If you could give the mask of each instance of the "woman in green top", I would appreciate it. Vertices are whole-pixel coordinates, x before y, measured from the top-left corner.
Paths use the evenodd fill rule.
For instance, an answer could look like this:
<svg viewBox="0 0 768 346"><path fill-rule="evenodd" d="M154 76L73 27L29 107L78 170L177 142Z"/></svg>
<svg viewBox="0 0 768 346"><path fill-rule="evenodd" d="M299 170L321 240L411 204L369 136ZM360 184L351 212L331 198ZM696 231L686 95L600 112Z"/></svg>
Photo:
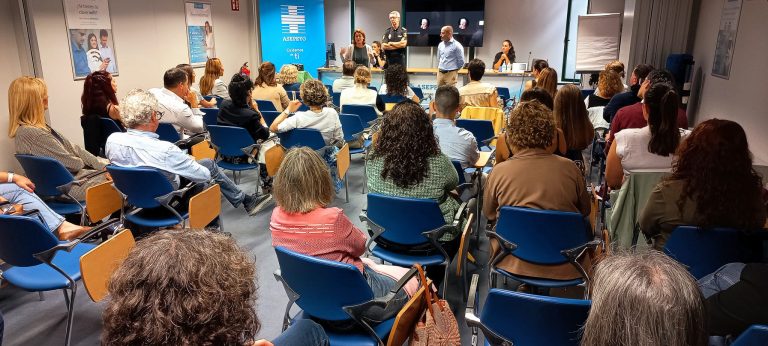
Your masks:
<svg viewBox="0 0 768 346"><path fill-rule="evenodd" d="M459 207L459 202L449 193L458 186L458 175L449 158L442 154L434 134L430 118L418 104L412 101L403 101L395 106L382 120L378 138L373 144L366 167L368 189L373 193L402 197L430 199L438 201L446 223L451 223L455 214ZM458 230L453 233L446 233L440 240L445 243L457 239Z"/></svg>

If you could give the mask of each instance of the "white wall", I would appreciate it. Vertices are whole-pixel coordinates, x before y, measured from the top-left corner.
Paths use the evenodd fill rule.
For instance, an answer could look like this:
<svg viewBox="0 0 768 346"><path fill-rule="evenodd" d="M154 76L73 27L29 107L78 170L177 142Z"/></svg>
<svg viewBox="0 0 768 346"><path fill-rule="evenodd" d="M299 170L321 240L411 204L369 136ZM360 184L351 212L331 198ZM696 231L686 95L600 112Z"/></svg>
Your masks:
<svg viewBox="0 0 768 346"><path fill-rule="evenodd" d="M337 64L341 67L341 59L338 54L341 48L351 43L351 37L350 4L349 0L325 0L324 4L326 31L325 30L326 39L326 43L335 43ZM309 71L312 75L316 77L316 71Z"/></svg>
<svg viewBox="0 0 768 346"><path fill-rule="evenodd" d="M391 26L388 15L392 10L401 11L402 2L399 0L357 0L355 3L355 27L363 30L366 34L368 45L374 41L381 41L385 30Z"/></svg>
<svg viewBox="0 0 768 346"><path fill-rule="evenodd" d="M0 38L0 44L3 48L0 52L0 61L2 61L2 68L0 68L0 107L0 146L3 150L0 153L0 171L14 170L18 170L18 165L13 155L14 151L14 141L7 136L8 130L8 104L7 91L11 82L16 78L22 75L22 66L20 60L20 52L22 52L17 41L18 32L15 24L18 20L15 4L17 0L0 0L0 8L7 9L0 12L0 32L4 33Z"/></svg>
<svg viewBox="0 0 768 346"><path fill-rule="evenodd" d="M130 89L162 86L162 77L165 70L178 64L188 62L184 8L183 0L135 0L131 1L110 1L110 9L116 54L120 73L118 77L118 98L124 96ZM50 115L51 125L75 143L82 143L82 132L79 122L82 81L73 81L69 48L62 2L47 0L28 0L30 13L38 41L43 76L49 88ZM237 12L230 11L230 0L214 0L212 12L217 52L224 65L226 76L236 73L243 62L250 61L252 67L257 63L249 30L253 22L251 0L241 1L241 10ZM203 69L196 69L198 79L202 75Z"/></svg>
<svg viewBox="0 0 768 346"><path fill-rule="evenodd" d="M694 106L698 111L695 115L696 123L712 118L730 119L741 124L747 132L751 150L757 162L768 165L768 99L764 85L768 79L768 68L764 65L768 59L768 40L764 37L768 30L768 2L764 1L747 0L743 2L730 76L728 80L712 76L711 72L723 1L708 0L701 3L693 53L696 64L695 69L701 69L701 82L694 89L700 88L701 92Z"/></svg>

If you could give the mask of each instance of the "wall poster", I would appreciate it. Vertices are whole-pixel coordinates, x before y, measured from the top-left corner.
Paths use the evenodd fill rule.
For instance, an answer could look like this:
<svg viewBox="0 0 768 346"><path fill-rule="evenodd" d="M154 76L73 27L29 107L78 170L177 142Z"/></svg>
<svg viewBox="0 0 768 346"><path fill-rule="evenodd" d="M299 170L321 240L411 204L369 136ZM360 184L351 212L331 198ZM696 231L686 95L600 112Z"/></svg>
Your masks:
<svg viewBox="0 0 768 346"><path fill-rule="evenodd" d="M207 59L216 57L213 31L214 33L211 11L211 4L198 2L185 2L185 8L188 45L190 64L193 66L205 66Z"/></svg>
<svg viewBox="0 0 768 346"><path fill-rule="evenodd" d="M723 6L713 62L712 75L720 78L729 79L731 66L735 47L735 43L738 30L740 14L742 5L742 0L725 0Z"/></svg>
<svg viewBox="0 0 768 346"><path fill-rule="evenodd" d="M99 70L105 70L114 75L118 75L118 68L110 17L108 0L63 0L66 24L70 45L72 71L75 80L83 79L92 72Z"/></svg>

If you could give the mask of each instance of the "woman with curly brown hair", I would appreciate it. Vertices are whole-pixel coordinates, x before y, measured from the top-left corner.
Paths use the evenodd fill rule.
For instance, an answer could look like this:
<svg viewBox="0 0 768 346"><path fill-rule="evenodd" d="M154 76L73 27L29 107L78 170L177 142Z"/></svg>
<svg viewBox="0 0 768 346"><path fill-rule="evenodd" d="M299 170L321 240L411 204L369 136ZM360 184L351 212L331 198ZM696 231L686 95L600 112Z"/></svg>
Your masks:
<svg viewBox="0 0 768 346"><path fill-rule="evenodd" d="M394 64L389 66L385 71L385 84L381 85L379 90L379 94L384 95L389 95L402 96L412 100L415 102L420 102L418 97L410 87L407 72L404 66L399 64Z"/></svg>
<svg viewBox="0 0 768 346"><path fill-rule="evenodd" d="M604 70L599 73L598 88L590 95L584 99L585 106L588 108L593 107L603 107L607 105L613 96L624 91L625 88L619 74L612 70Z"/></svg>
<svg viewBox="0 0 768 346"><path fill-rule="evenodd" d="M675 227L682 225L693 225L707 228L716 227L725 227L746 230L758 229L764 227L766 220L766 207L762 195L763 191L762 178L752 167L752 157L744 130L739 124L729 120L711 119L698 125L678 149L678 159L674 162L672 175L657 185L651 194L640 218L640 227L646 236L653 239L655 248L662 249Z"/></svg>
<svg viewBox="0 0 768 346"><path fill-rule="evenodd" d="M102 345L271 345L266 340L254 341L261 325L254 309L256 300L256 272L254 262L230 237L220 234L201 231L179 230L170 230L156 233L138 242L123 263L113 274L109 283L109 297L104 313L104 331L101 338ZM302 324L289 339L275 340L275 344L296 345L327 345L327 338L317 324Z"/></svg>

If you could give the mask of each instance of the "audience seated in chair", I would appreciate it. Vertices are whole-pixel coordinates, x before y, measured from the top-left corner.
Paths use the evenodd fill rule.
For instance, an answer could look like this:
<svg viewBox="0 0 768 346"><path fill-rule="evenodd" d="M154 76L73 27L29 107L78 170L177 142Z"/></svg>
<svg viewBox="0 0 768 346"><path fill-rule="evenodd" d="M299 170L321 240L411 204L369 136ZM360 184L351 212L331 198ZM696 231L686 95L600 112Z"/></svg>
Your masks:
<svg viewBox="0 0 768 346"><path fill-rule="evenodd" d="M461 96L461 102L462 108L467 106L486 107L498 107L498 93L495 86L489 83L480 82L485 72L485 63L479 59L471 59L467 66L470 82L458 89Z"/></svg>
<svg viewBox="0 0 768 346"><path fill-rule="evenodd" d="M368 88L371 81L371 72L366 66L359 66L355 69L354 76L355 85L352 87L346 88L341 92L340 99L340 106L342 109L344 105L369 105L374 107L378 115L380 116L384 110L385 106L380 96L378 96L376 91Z"/></svg>
<svg viewBox="0 0 768 346"><path fill-rule="evenodd" d="M354 75L357 66L353 60L346 60L342 65L342 76L339 78L333 81L332 88L332 92L336 93L340 93L346 89L355 87L356 82Z"/></svg>
<svg viewBox="0 0 768 346"><path fill-rule="evenodd" d="M62 240L71 240L87 232L91 228L73 224L65 220L64 217L56 213L41 200L38 196L34 194L35 185L27 178L21 175L5 172L0 172L0 192L0 206L6 202L11 204L13 208L6 209L4 205L2 214L17 213L22 211L38 210L46 226Z"/></svg>
<svg viewBox="0 0 768 346"><path fill-rule="evenodd" d="M642 99L639 94L639 90L641 86L646 79L648 75L653 69L652 65L644 64L638 64L631 73L629 90L623 93L616 94L605 107L603 113L603 117L605 121L611 123L616 114L621 108L640 102Z"/></svg>
<svg viewBox="0 0 768 346"><path fill-rule="evenodd" d="M208 159L196 161L172 143L159 140L156 132L159 122L158 102L151 93L138 89L130 92L123 100L123 109L122 114L124 122L129 129L124 133L116 133L108 139L106 147L106 155L111 158L114 164L127 167L153 167L158 169L167 176L175 188L182 186L179 176L193 182L202 183L215 182L221 186L222 193L233 207L243 206L249 215L254 215L271 200L271 195L249 195L245 193L228 178L212 160ZM191 196L198 192L190 190Z"/></svg>
<svg viewBox="0 0 768 346"><path fill-rule="evenodd" d="M23 154L50 157L60 162L76 179L80 179L88 175L102 170L110 162L106 159L97 157L78 146L73 144L66 138L47 124L45 118L45 112L48 108L48 93L46 85L42 79L30 77L20 77L13 81L9 87L8 96L10 125L9 126L9 137L13 138L17 154ZM85 200L85 191L90 187L106 181L106 175L99 175L83 184L73 186L69 193L74 198L80 201Z"/></svg>
<svg viewBox="0 0 768 346"><path fill-rule="evenodd" d="M603 107L607 105L613 96L624 91L624 86L622 83L620 75L614 71L606 69L608 70L601 71L599 75L598 88L584 100L585 108L598 107Z"/></svg>
<svg viewBox="0 0 768 346"><path fill-rule="evenodd" d="M627 129L617 134L614 142L612 143L606 159L606 168L605 177L608 187L616 189L621 186L625 176L631 171L640 169L649 170L669 170L675 157L675 152L679 144L691 131L678 128L676 120L678 111L679 96L672 85L668 83L658 83L650 87L644 94L642 108L642 113L647 122L647 126L635 129Z"/></svg>
<svg viewBox="0 0 768 346"><path fill-rule="evenodd" d="M698 283L704 296L707 313L707 324L709 334L715 336L728 336L735 338L751 325L758 324L768 324L768 296L768 263L728 263L713 273L700 279Z"/></svg>
<svg viewBox="0 0 768 346"><path fill-rule="evenodd" d="M200 108L216 108L216 98L211 98L211 101L206 100L197 88L194 87L193 83L195 82L196 78L194 70L191 65L186 63L182 63L175 66L183 70L187 73L187 76L189 91L186 97L182 97L190 107L194 110Z"/></svg>
<svg viewBox="0 0 768 346"><path fill-rule="evenodd" d="M537 101L521 102L513 111L508 122L506 139L514 154L512 158L495 166L488 178L485 189L483 211L489 222L496 221L501 206L514 206L550 210L578 212L585 216L589 215L591 207L583 176L573 161L554 155L554 139L557 133L554 120L549 109ZM568 280L582 277L580 273L569 263L553 266L538 265L520 260L512 255L503 259L497 266L513 274L551 279ZM491 241L491 259L500 250L498 242ZM582 263L586 269L589 263Z"/></svg>
<svg viewBox="0 0 768 346"><path fill-rule="evenodd" d="M221 77L224 75L224 70L222 62L219 58L210 58L206 61L204 74L199 81L200 91L203 95L211 95L220 97L226 101L230 98L227 85Z"/></svg>
<svg viewBox="0 0 768 346"><path fill-rule="evenodd" d="M575 85L567 84L560 89L554 99L554 107L553 112L557 128L562 131L565 141L566 152L555 151L557 155L563 156L571 160L583 162L582 151L590 145L595 135L593 127L589 119L587 110L581 101L581 90Z"/></svg>
<svg viewBox="0 0 768 346"><path fill-rule="evenodd" d="M251 136L255 143L266 140L269 136L269 131L251 95L253 84L249 77L243 75L239 73L232 76L228 89L229 99L225 99L221 104L217 119L218 125L235 126L245 128Z"/></svg>
<svg viewBox="0 0 768 346"><path fill-rule="evenodd" d="M321 157L309 147L297 147L288 151L274 179L274 194L277 204L272 214L270 225L273 247L282 246L289 250L307 255L351 264L357 267L364 275L374 293L374 298L383 297L393 288L398 280L408 272L407 268L378 264L367 258L363 258L367 237L347 217L342 209L328 206L336 196L327 166ZM385 311L372 311L366 316L375 322L393 318L408 300L406 292L400 291ZM405 289L412 295L419 288L415 278Z"/></svg>
<svg viewBox="0 0 768 346"><path fill-rule="evenodd" d="M439 87L435 93L434 101L430 103L430 111L436 115L433 121L433 128L435 136L437 137L441 152L451 160L455 160L460 162L463 168L472 167L479 158L478 146L477 141L473 134L467 130L456 126L455 122L455 118L460 106L460 91L453 86L444 85Z"/></svg>
<svg viewBox="0 0 768 346"><path fill-rule="evenodd" d="M154 96L157 101L160 111L164 113L164 123L168 123L173 124L176 129L182 132L193 134L203 132L204 128L203 118L201 114L195 114L190 106L185 103L185 99L189 94L189 84L187 72L180 68L173 68L166 71L163 78L164 84L164 88L154 88L149 90Z"/></svg>
<svg viewBox="0 0 768 346"><path fill-rule="evenodd" d="M610 144L615 140L615 135L625 129L641 128L646 126L647 124L641 101L649 89L653 86L660 83L667 83L671 85L675 85L674 78L670 72L666 70L653 70L647 75L647 79L639 86L637 94L637 101L616 111L616 115L612 118L610 130L607 140L606 149L606 154L610 148ZM688 129L688 124L686 111L678 107L677 112L677 126L683 129Z"/></svg>
<svg viewBox="0 0 768 346"><path fill-rule="evenodd" d="M256 292L256 268L251 256L238 247L233 239L224 235L205 232L201 230L171 230L159 232L139 241L122 264L112 275L108 288L109 294L104 313L104 328L101 339L103 345L273 345L267 340L255 340L261 325L255 310ZM286 332L291 334L274 340L276 345L328 345L328 340L321 326L308 320L294 326Z"/></svg>
<svg viewBox="0 0 768 346"><path fill-rule="evenodd" d="M408 75L405 67L398 64L389 65L385 72L385 83L380 87L379 92L380 95L385 95L400 96L411 99L415 102L420 102L420 100L413 90L410 88Z"/></svg>
<svg viewBox="0 0 768 346"><path fill-rule="evenodd" d="M597 264L592 285L592 306L584 328L581 344L593 346L624 345L707 345L706 320L702 295L693 278L683 266L660 252L647 251L642 253L624 254L616 254L607 257Z"/></svg>
<svg viewBox="0 0 768 346"><path fill-rule="evenodd" d="M280 83L285 91L288 93L293 91L297 96L300 91L300 87L301 83L299 83L298 78L298 70L296 65L290 64L286 64L281 67L279 75L280 75Z"/></svg>
<svg viewBox="0 0 768 346"><path fill-rule="evenodd" d="M121 120L117 97L116 98L117 86L117 82L108 71L95 71L87 76L83 85L83 92L81 98L82 115L80 119L81 125L83 129L84 145L85 149L93 155L98 156L106 140L102 134L102 126L100 118L111 118L124 131L124 126Z"/></svg>
<svg viewBox="0 0 768 346"><path fill-rule="evenodd" d="M550 111L554 109L554 101L551 95L543 89L536 87L534 87L523 92L520 98L520 102L536 100L548 108ZM503 162L510 158L512 155L512 151L506 140L506 131L505 131L498 135L496 150L496 164ZM565 153L567 149L565 138L561 130L558 128L558 137L555 152Z"/></svg>
<svg viewBox="0 0 768 346"><path fill-rule="evenodd" d="M550 67L547 67L542 70L538 77L536 86L546 91L553 99L556 95L557 91L558 75L556 70Z"/></svg>
<svg viewBox="0 0 768 346"><path fill-rule="evenodd" d="M295 128L310 128L320 131L327 145L341 146L344 142L342 129L338 114L333 108L324 107L329 99L324 85L318 80L312 80L306 82L301 85L301 98L305 104L311 107L309 111L297 111L301 105L301 102L297 100L291 101L287 108L273 121L270 127L271 131L277 133L287 132Z"/></svg>
<svg viewBox="0 0 768 346"><path fill-rule="evenodd" d="M531 67L531 76L534 78L525 82L524 89L526 91L530 90L537 87L539 77L541 73L544 69L549 67L548 61L544 60L536 60Z"/></svg>
<svg viewBox="0 0 768 346"><path fill-rule="evenodd" d="M672 175L657 185L651 194L640 217L640 227L648 239L653 239L655 248L661 250L675 227L682 225L692 225L706 228L721 227L743 230L754 230L762 228L766 221L766 210L763 198L763 182L760 176L753 168L753 164L746 135L742 127L733 121L716 119L711 119L700 123L680 146L677 152L678 157L673 165Z"/></svg>
<svg viewBox="0 0 768 346"><path fill-rule="evenodd" d="M276 73L274 64L270 62L265 62L260 65L258 70L259 74L254 81L254 88L251 93L253 100L263 100L270 101L278 112L282 112L287 107L290 101L284 88L277 84L275 73Z"/></svg>

